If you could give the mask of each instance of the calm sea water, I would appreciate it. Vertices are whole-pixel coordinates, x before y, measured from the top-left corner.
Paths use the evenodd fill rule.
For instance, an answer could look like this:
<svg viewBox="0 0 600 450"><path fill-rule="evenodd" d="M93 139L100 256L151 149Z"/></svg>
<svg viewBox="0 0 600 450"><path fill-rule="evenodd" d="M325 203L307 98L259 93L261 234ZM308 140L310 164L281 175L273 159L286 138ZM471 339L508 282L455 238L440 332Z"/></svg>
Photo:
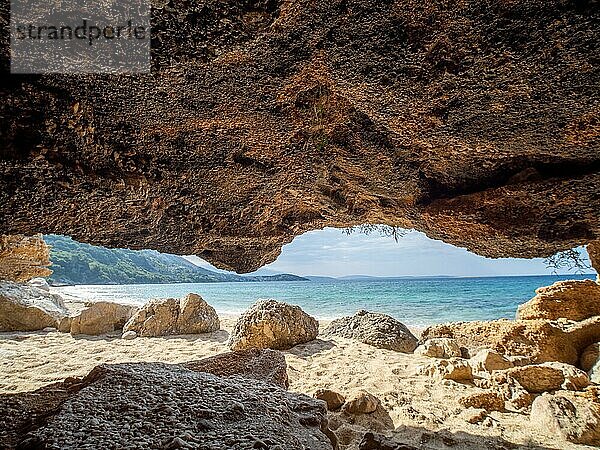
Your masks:
<svg viewBox="0 0 600 450"><path fill-rule="evenodd" d="M239 314L260 298L273 298L299 305L307 312L320 319L331 319L351 314L361 309L386 313L411 326L419 327L449 321L489 320L503 318L514 318L517 306L533 297L536 288L549 285L559 280L589 278L590 276L569 275L565 276L540 276L477 278L431 278L346 281L237 283L199 283L144 285L108 285L74 286L55 288L58 293L85 299L95 299L142 304L152 298L181 297L190 292L198 293L220 313Z"/></svg>

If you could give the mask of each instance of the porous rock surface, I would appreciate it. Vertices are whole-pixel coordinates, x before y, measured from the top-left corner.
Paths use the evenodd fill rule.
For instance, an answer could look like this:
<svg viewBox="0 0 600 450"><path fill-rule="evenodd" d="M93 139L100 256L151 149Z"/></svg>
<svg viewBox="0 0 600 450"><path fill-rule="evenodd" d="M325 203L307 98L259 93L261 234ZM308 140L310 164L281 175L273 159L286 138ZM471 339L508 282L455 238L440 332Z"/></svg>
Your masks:
<svg viewBox="0 0 600 450"><path fill-rule="evenodd" d="M455 340L448 338L433 338L427 340L419 345L414 352L417 355L435 358L440 358L461 357L461 350Z"/></svg>
<svg viewBox="0 0 600 450"><path fill-rule="evenodd" d="M600 284L590 280L571 280L557 282L550 286L538 288L536 292L536 296L526 303L519 306L517 312L517 319L525 320L534 319L544 319L555 320L561 318L577 321L600 315Z"/></svg>
<svg viewBox="0 0 600 450"><path fill-rule="evenodd" d="M600 341L587 347L584 351L581 356L580 362L580 366L584 371L588 372L589 377L591 382L598 384L600 384Z"/></svg>
<svg viewBox="0 0 600 450"><path fill-rule="evenodd" d="M326 427L326 409L322 403L304 395L290 393L272 384L240 377L221 378L211 374L191 371L180 366L157 363L130 364L97 366L88 377L86 386L70 397L50 419L47 424L27 434L21 448L71 449L94 448L194 448L204 450L243 450L255 448L332 450L331 440L320 430Z"/></svg>
<svg viewBox="0 0 600 450"><path fill-rule="evenodd" d="M490 373L496 370L501 370L511 368L514 364L507 358L495 351L488 349L482 349L475 355L469 359L469 364L472 368L474 372L479 372Z"/></svg>
<svg viewBox="0 0 600 450"><path fill-rule="evenodd" d="M152 73L135 75L9 75L9 33L0 35L0 59L6 80L1 86L0 124L0 234L59 233L93 244L202 256L218 266L248 272L276 259L282 246L307 230L371 223L399 225L491 257L542 257L600 238L600 174L598 97L599 71L596 51L599 13L595 2L552 0L438 2L410 0L391 2L331 0L254 0L249 2L209 0L198 11L195 4L153 2ZM9 24L9 2L1 2L0 17Z"/></svg>
<svg viewBox="0 0 600 450"><path fill-rule="evenodd" d="M288 349L300 344L312 341L317 337L319 328L318 321L306 313L298 306L292 305L272 299L258 301L238 318L230 335L228 345L233 350L243 350L252 348L259 349L268 348L280 350Z"/></svg>
<svg viewBox="0 0 600 450"><path fill-rule="evenodd" d="M466 360L459 358L451 358L447 359L434 360L430 363L417 367L417 373L423 375L429 376L438 380L451 380L460 382L473 380L473 376L472 369Z"/></svg>
<svg viewBox="0 0 600 450"><path fill-rule="evenodd" d="M70 318L70 333L73 335L99 335L122 330L125 324L139 308L132 305L120 304L112 302L98 301L100 302L87 303L85 308L79 312L76 316Z"/></svg>
<svg viewBox="0 0 600 450"><path fill-rule="evenodd" d="M558 361L573 365L578 363L580 354L586 347L600 339L600 317L597 316L580 322L561 323L547 320L525 320L515 321L503 320L448 323L430 326L422 332L421 340L439 337L454 338L460 346L469 348L473 353L481 349L490 349L506 356L522 356L539 363L543 362Z"/></svg>
<svg viewBox="0 0 600 450"><path fill-rule="evenodd" d="M61 320L68 316L68 312L65 308L61 297L39 288L24 283L0 282L0 331L30 331L41 330L48 327L58 328Z"/></svg>
<svg viewBox="0 0 600 450"><path fill-rule="evenodd" d="M547 362L539 365L531 365L513 368L495 372L493 376L497 382L504 381L505 377L512 378L518 382L524 389L531 393L539 393L558 390L580 390L588 386L590 382L588 375L583 371L567 364L555 362Z"/></svg>
<svg viewBox="0 0 600 450"><path fill-rule="evenodd" d="M287 366L284 355L278 351L267 349L248 349L220 354L210 357L195 361L184 363L183 366L193 371L210 373L222 377L237 375L266 382L272 383L285 389L289 388L289 382L287 372Z"/></svg>
<svg viewBox="0 0 600 450"><path fill-rule="evenodd" d="M199 295L191 293L180 299L152 299L137 311L127 322L123 328L123 332L134 331L140 336L146 337L172 335L197 334L217 331L220 327L220 322L215 310Z"/></svg>
<svg viewBox="0 0 600 450"><path fill-rule="evenodd" d="M417 346L418 340L405 325L388 315L360 310L355 315L340 318L333 321L323 331L322 335L325 337L339 337L356 340L369 345L379 348L401 352L410 353L414 351Z"/></svg>
<svg viewBox="0 0 600 450"><path fill-rule="evenodd" d="M0 235L0 280L4 280L16 282L25 282L31 280L32 278L49 276L52 272L47 266L50 266L49 255L49 248L44 241L41 235L28 236L18 235Z"/></svg>

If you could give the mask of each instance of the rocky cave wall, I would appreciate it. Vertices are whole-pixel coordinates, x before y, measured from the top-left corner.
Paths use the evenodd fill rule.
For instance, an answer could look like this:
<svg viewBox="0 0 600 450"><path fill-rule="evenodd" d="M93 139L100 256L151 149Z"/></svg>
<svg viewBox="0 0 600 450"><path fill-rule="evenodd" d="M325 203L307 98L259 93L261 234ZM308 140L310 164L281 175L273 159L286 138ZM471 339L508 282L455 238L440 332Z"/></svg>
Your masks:
<svg viewBox="0 0 600 450"><path fill-rule="evenodd" d="M0 107L0 234L61 233L92 244L198 255L220 267L247 272L276 259L283 245L305 231L325 227L377 223L413 228L486 256L543 256L600 238L600 112L598 90L600 83L600 9L597 1L537 0L386 1L346 0L154 1L151 74L141 76L83 75L8 75L9 49L6 26L0 33L0 56L4 77ZM10 4L1 0L0 15L7 22Z"/></svg>

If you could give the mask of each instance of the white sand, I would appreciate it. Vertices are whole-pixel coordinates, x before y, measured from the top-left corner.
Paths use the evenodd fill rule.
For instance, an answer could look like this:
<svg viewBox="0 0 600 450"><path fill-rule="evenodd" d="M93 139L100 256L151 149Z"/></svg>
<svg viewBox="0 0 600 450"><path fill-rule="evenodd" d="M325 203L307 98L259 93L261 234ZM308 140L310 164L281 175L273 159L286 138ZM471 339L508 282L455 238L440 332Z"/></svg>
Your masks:
<svg viewBox="0 0 600 450"><path fill-rule="evenodd" d="M452 383L445 385L414 373L417 365L429 362L426 358L383 350L345 339L319 340L285 351L291 390L312 395L317 388L330 388L347 395L359 389L364 389L379 397L393 420L399 434L417 444L424 439L422 434L431 431L448 430L457 442L452 448L487 448L490 437L499 437L516 444L537 444L547 448L588 448L584 446L559 444L549 437L529 428L527 415L492 412L493 426L471 425L456 415L463 410L457 403L458 398L466 393L476 392L478 388ZM222 317L222 331L205 335L152 338L138 338L130 341L114 336L88 337L55 332L0 333L0 393L29 391L70 376L83 376L100 363L155 361L175 363L198 359L227 351L225 343L234 322L232 317ZM430 448L445 448L432 442Z"/></svg>

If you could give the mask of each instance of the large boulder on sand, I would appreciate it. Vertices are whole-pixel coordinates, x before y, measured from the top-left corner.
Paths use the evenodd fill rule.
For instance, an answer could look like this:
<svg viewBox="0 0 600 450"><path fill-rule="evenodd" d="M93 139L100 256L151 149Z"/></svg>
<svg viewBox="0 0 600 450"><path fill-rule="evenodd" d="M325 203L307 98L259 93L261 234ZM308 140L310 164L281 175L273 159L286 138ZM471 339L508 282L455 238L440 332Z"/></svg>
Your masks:
<svg viewBox="0 0 600 450"><path fill-rule="evenodd" d="M590 280L571 280L557 282L550 286L538 288L535 296L529 301L519 306L517 312L517 319L523 320L540 319L555 320L561 318L577 321L600 315L600 284Z"/></svg>
<svg viewBox="0 0 600 450"><path fill-rule="evenodd" d="M298 306L291 305L271 299L258 301L248 310L239 317L232 330L228 344L232 350L241 350L253 348L259 349L268 348L280 350L289 349L296 345L312 341L317 338L319 326L318 321L306 313Z"/></svg>
<svg viewBox="0 0 600 450"><path fill-rule="evenodd" d="M600 341L600 317L594 317L584 321L573 323L562 323L545 320L528 320L514 321L504 320L448 323L430 326L422 332L421 340L441 337L454 338L461 347L467 347L472 355L482 349L490 349L506 356L525 356L535 363L551 361L558 361L573 365L578 363L580 353L593 342Z"/></svg>
<svg viewBox="0 0 600 450"><path fill-rule="evenodd" d="M503 381L505 377L511 378L515 380L525 389L531 393L539 393L563 389L570 390L581 390L589 385L589 378L585 372L570 365L556 362L549 362L541 364L516 367L494 372L493 379L498 382Z"/></svg>
<svg viewBox="0 0 600 450"><path fill-rule="evenodd" d="M194 448L235 449L257 449L264 448L332 450L332 443L325 433L327 429L326 409L324 403L301 394L291 393L272 384L240 377L223 378L211 374L192 371L181 366L156 363L98 365L80 384L77 392L71 394L65 402L49 412L50 419L27 425L28 434L23 436L23 428L8 430L8 439L20 448L102 449L117 448L159 449ZM20 404L9 412L18 417L27 404Z"/></svg>
<svg viewBox="0 0 600 450"><path fill-rule="evenodd" d="M353 316L345 317L332 321L328 327L323 331L323 336L328 337L339 337L356 340L363 343L379 348L401 352L412 353L417 346L418 340L405 325L388 315L360 310Z"/></svg>
<svg viewBox="0 0 600 450"><path fill-rule="evenodd" d="M600 446L600 402L597 398L593 401L586 397L575 393L561 391L555 394L543 394L534 400L531 408L530 421L531 425L546 434L550 434L562 441L593 446Z"/></svg>
<svg viewBox="0 0 600 450"><path fill-rule="evenodd" d="M138 309L138 306L121 304L111 302L99 301L101 302L87 303L85 308L79 312L79 314L71 318L70 325L70 333L73 335L99 335L122 330L124 326Z"/></svg>
<svg viewBox="0 0 600 450"><path fill-rule="evenodd" d="M0 331L31 331L40 330L49 327L58 328L60 321L69 315L60 296L30 285L11 282L0 282Z"/></svg>
<svg viewBox="0 0 600 450"><path fill-rule="evenodd" d="M53 272L46 266L50 266L49 255L49 248L44 241L41 235L36 235L31 237L20 235L0 235L0 280L19 282L25 282L35 277L43 277L48 276Z"/></svg>
<svg viewBox="0 0 600 450"><path fill-rule="evenodd" d="M286 361L284 355L278 351L267 349L248 349L220 354L199 360L182 364L187 368L194 371L210 373L222 377L226 377L237 375L266 382L272 383L286 389L289 387Z"/></svg>
<svg viewBox="0 0 600 450"><path fill-rule="evenodd" d="M219 330L220 322L215 310L203 300L201 296L191 293L181 299L155 299L151 300L138 310L124 326L123 331L135 331L137 335L146 337L171 335L194 334L206 333Z"/></svg>

